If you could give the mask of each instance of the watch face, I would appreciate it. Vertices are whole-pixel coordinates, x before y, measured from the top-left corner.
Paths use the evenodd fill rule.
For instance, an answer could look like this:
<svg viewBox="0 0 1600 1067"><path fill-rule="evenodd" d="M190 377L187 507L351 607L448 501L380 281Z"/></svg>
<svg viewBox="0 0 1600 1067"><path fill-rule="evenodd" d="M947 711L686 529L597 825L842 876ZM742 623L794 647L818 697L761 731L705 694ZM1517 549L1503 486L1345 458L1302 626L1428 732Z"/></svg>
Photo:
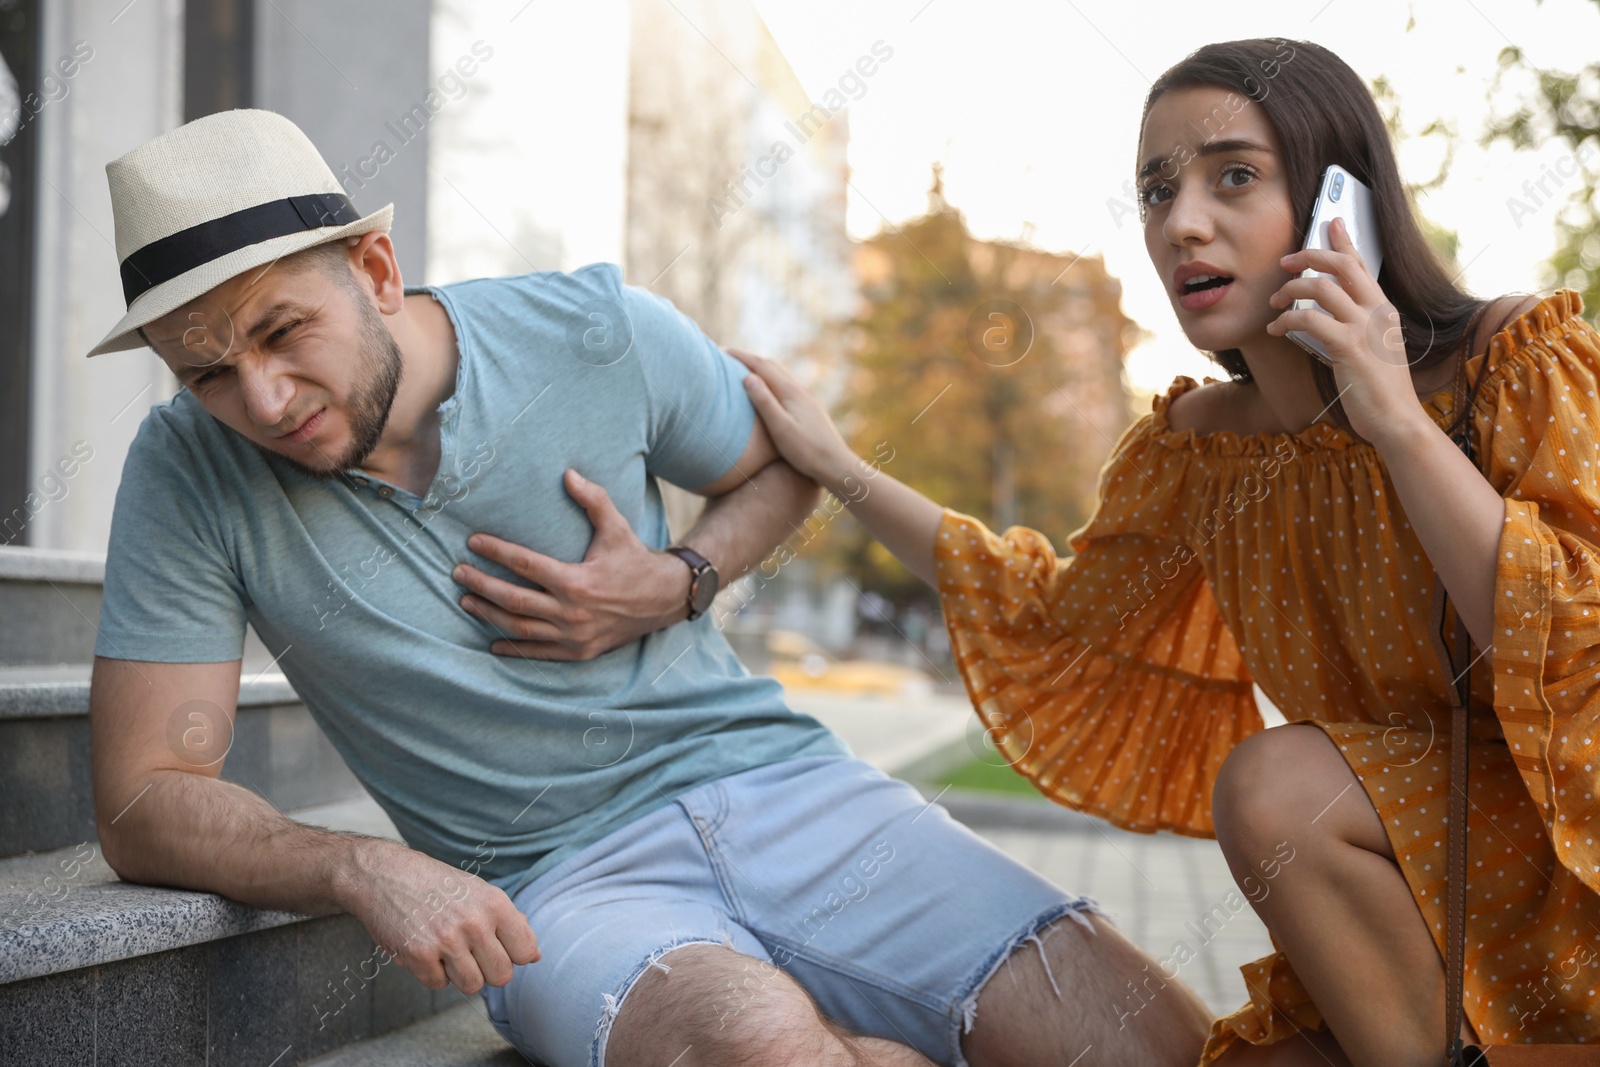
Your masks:
<svg viewBox="0 0 1600 1067"><path fill-rule="evenodd" d="M695 585L693 606L696 613L703 613L709 609L717 594L719 582L717 571L708 565L699 575Z"/></svg>

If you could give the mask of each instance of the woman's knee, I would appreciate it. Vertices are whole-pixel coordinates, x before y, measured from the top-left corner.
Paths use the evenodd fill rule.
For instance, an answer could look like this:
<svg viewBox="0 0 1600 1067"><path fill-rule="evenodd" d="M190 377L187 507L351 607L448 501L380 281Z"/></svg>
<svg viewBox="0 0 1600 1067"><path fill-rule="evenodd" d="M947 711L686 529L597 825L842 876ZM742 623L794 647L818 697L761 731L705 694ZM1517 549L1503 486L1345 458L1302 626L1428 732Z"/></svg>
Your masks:
<svg viewBox="0 0 1600 1067"><path fill-rule="evenodd" d="M1226 855L1271 853L1277 844L1294 836L1305 837L1318 821L1318 808L1333 801L1341 789L1356 782L1331 740L1318 727L1301 724L1287 724L1251 735L1234 747L1222 764L1213 787L1212 812L1217 838Z"/></svg>

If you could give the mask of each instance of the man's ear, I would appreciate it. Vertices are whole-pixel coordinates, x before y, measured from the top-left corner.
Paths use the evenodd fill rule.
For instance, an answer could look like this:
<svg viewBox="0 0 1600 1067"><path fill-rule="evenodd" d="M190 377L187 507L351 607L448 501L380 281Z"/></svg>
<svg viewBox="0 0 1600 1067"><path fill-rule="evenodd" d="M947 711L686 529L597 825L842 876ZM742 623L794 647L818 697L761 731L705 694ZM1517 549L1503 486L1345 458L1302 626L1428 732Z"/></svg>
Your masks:
<svg viewBox="0 0 1600 1067"><path fill-rule="evenodd" d="M370 284L374 299L380 311L386 314L396 314L403 305L403 282L392 240L383 231L372 231L366 234L352 235L348 249L352 270Z"/></svg>

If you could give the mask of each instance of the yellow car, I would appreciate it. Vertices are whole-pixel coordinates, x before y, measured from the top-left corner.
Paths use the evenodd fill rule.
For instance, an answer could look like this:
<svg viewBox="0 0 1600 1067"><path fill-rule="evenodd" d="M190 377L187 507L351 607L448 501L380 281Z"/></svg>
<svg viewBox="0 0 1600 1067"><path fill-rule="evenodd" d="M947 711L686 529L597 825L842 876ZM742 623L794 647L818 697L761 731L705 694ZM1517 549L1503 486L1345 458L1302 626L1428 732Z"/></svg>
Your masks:
<svg viewBox="0 0 1600 1067"><path fill-rule="evenodd" d="M774 630L766 635L766 646L770 660L766 671L787 689L832 691L854 695L877 695L907 699L926 697L933 693L932 680L922 671L904 665L865 659L840 660L803 635L792 631Z"/></svg>

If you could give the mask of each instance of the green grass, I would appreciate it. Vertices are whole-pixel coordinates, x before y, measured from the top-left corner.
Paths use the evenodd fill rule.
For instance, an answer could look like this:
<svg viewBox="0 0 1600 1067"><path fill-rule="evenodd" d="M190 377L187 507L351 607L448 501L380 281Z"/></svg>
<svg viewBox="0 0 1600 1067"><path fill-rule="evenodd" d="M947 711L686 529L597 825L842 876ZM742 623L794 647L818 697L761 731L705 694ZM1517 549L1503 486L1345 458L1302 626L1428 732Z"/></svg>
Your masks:
<svg viewBox="0 0 1600 1067"><path fill-rule="evenodd" d="M938 779L936 785L1031 797L1037 799L1044 799L1033 785L1009 766L996 754L988 760L975 758Z"/></svg>

